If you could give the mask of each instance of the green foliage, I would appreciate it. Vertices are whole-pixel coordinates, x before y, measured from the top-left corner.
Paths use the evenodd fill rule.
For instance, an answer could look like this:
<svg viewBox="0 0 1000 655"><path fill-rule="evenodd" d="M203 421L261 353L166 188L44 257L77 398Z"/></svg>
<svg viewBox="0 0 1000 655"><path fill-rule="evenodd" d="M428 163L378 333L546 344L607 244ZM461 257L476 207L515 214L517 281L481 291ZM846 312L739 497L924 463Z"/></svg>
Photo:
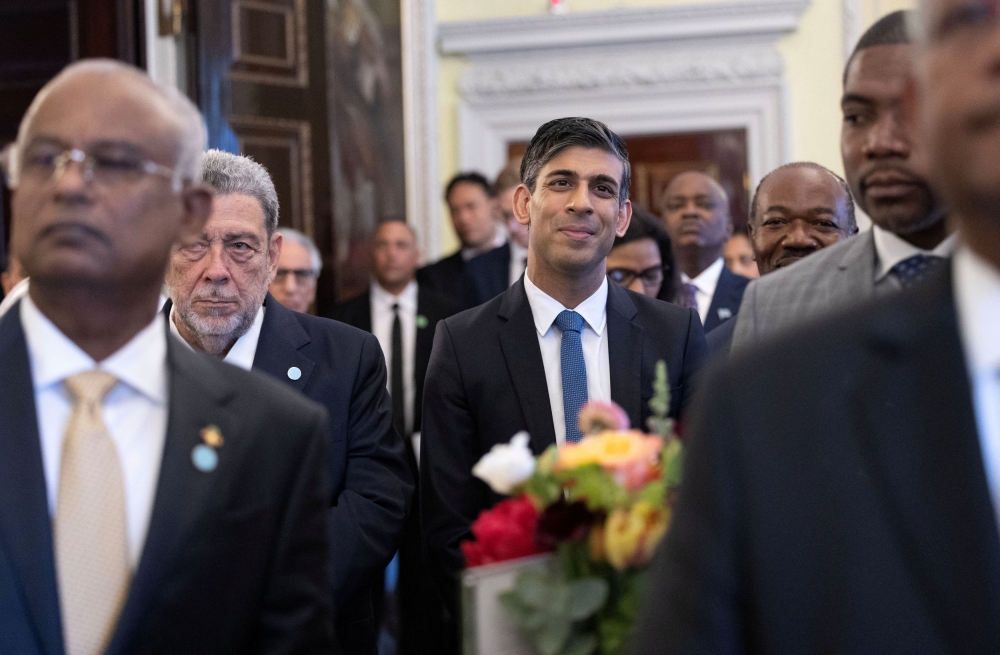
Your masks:
<svg viewBox="0 0 1000 655"><path fill-rule="evenodd" d="M630 503L630 498L626 489L617 483L612 475L597 464L588 464L570 470L557 473L557 479L565 485L567 499L571 502L579 500L583 501L587 504L587 508L592 511L607 511L626 506Z"/></svg>
<svg viewBox="0 0 1000 655"><path fill-rule="evenodd" d="M668 489L676 487L680 484L682 476L683 450L681 442L676 438L671 438L666 443L662 451L661 460L663 471L662 480Z"/></svg>
<svg viewBox="0 0 1000 655"><path fill-rule="evenodd" d="M673 432L673 422L668 416L670 405L670 397L666 363L661 360L656 363L653 387L653 395L648 403L652 414L647 421L647 428L651 434L666 438Z"/></svg>

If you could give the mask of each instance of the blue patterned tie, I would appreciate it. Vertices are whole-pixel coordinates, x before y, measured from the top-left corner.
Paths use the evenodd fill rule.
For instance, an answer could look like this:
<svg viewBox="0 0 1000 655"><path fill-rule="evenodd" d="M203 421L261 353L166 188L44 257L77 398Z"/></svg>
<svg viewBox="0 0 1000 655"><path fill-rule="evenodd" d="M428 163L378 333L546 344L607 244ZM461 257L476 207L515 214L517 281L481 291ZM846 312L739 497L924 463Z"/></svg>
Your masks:
<svg viewBox="0 0 1000 655"><path fill-rule="evenodd" d="M555 318L555 324L562 332L561 351L561 367L563 394L563 404L566 429L566 443L574 443L580 441L583 437L578 424L578 413L588 400L586 371L581 339L581 332L584 321L583 317L574 311L564 310Z"/></svg>
<svg viewBox="0 0 1000 655"><path fill-rule="evenodd" d="M901 261L890 269L890 273L898 280L902 288L906 289L910 287L921 280L925 274L939 263L945 259L941 257L918 254Z"/></svg>

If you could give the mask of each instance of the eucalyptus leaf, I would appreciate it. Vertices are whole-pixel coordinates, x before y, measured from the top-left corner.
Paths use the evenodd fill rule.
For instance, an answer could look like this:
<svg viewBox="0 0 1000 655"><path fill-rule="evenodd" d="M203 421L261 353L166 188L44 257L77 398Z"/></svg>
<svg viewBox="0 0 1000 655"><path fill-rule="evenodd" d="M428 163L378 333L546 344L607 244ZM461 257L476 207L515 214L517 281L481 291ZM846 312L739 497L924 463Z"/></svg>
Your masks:
<svg viewBox="0 0 1000 655"><path fill-rule="evenodd" d="M548 578L540 571L528 569L520 573L515 582L515 589L520 599L527 608L542 609L550 606L553 594Z"/></svg>
<svg viewBox="0 0 1000 655"><path fill-rule="evenodd" d="M608 582L596 576L575 580L568 585L568 590L570 595L569 616L573 621L579 621L588 618L602 608L608 599L609 587Z"/></svg>
<svg viewBox="0 0 1000 655"><path fill-rule="evenodd" d="M535 644L542 655L559 655L566 644L571 632L571 622L567 619L554 619L549 621L537 632Z"/></svg>

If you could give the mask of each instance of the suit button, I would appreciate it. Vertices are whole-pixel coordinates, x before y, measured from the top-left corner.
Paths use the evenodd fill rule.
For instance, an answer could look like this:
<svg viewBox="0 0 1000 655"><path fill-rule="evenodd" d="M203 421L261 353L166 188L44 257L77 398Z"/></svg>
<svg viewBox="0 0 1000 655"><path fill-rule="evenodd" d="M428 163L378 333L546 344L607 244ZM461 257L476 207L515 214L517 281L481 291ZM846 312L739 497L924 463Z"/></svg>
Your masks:
<svg viewBox="0 0 1000 655"><path fill-rule="evenodd" d="M301 379L301 371L298 367L294 367L294 366L288 369L287 374L288 378L294 381Z"/></svg>

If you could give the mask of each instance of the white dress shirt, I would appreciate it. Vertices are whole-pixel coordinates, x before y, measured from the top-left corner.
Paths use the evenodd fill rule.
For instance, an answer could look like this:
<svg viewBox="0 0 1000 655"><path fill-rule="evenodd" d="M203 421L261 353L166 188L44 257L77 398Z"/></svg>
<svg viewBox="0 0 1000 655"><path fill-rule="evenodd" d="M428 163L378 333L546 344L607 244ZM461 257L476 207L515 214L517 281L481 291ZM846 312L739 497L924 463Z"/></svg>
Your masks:
<svg viewBox="0 0 1000 655"><path fill-rule="evenodd" d="M239 337L222 360L227 363L245 370L251 370L253 363L264 317L265 308L262 306L258 311L254 321L248 331ZM172 306L169 320L170 330L182 343L193 349L180 334L175 321L176 317L175 306Z"/></svg>
<svg viewBox="0 0 1000 655"><path fill-rule="evenodd" d="M965 354L975 410L982 456L995 514L1000 523L1000 339L997 334L1000 323L1000 270L963 246L956 251L952 265L954 274L953 280L960 335Z"/></svg>
<svg viewBox="0 0 1000 655"><path fill-rule="evenodd" d="M525 272L528 254L528 250L513 240L509 242L511 256L509 272L509 286L514 284L521 276Z"/></svg>
<svg viewBox="0 0 1000 655"><path fill-rule="evenodd" d="M932 250L924 250L916 247L895 234L873 224L872 230L877 259L875 283L878 287L886 281L892 268L901 262L915 255L924 255L948 258L953 254L957 243L958 234L953 234L948 237Z"/></svg>
<svg viewBox="0 0 1000 655"><path fill-rule="evenodd" d="M370 289L371 320L372 330L382 349L387 366L387 386L391 394L392 368L392 329L394 317L393 305L398 303L401 328L402 356L403 400L406 432L411 434L413 426L415 393L414 379L415 375L416 322L418 289L416 281L411 281L399 295L392 295L373 280Z"/></svg>
<svg viewBox="0 0 1000 655"><path fill-rule="evenodd" d="M118 381L106 398L102 406L104 420L115 446L122 466L130 560L133 570L138 563L146 536L153 505L167 429L168 401L168 375L166 361L166 330L160 315L123 347L98 364L67 337L25 295L20 306L20 317L30 361L49 511L54 516L56 510L62 449L66 426L72 413L73 400L63 384L67 377L98 368L113 375Z"/></svg>
<svg viewBox="0 0 1000 655"><path fill-rule="evenodd" d="M558 315L567 308L540 289L525 275L524 279L525 289L535 324L545 374L557 444L564 445L566 436L566 422L564 414L561 362L561 350L562 332L552 324ZM606 309L608 293L608 282L606 276L598 290L572 310L583 316L585 324L581 332L581 341L587 377L588 400L611 401L611 391L608 337L606 327Z"/></svg>
<svg viewBox="0 0 1000 655"><path fill-rule="evenodd" d="M693 279L681 272L681 282L695 285L696 290L695 296L699 315L703 324L705 323L725 261L721 257Z"/></svg>

